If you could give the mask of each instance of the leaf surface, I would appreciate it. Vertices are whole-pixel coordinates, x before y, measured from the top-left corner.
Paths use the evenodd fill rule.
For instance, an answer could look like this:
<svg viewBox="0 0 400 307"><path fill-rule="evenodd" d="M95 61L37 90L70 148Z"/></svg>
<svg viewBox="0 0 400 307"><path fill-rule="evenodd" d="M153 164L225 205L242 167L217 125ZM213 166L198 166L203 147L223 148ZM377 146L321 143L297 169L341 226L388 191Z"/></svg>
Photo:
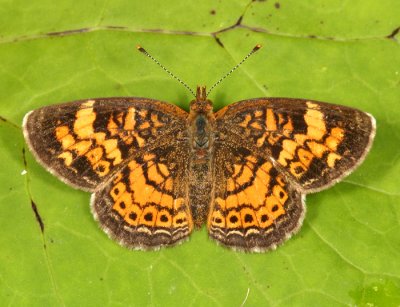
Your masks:
<svg viewBox="0 0 400 307"><path fill-rule="evenodd" d="M400 163L399 155L400 133L400 48L398 38L400 8L396 0L338 1L196 1L183 5L181 1L57 1L26 2L2 0L0 7L0 85L0 136L2 170L0 174L0 223L3 231L0 241L0 297L3 304L12 306L75 305L147 305L244 306L265 305L272 306L303 305L331 306L350 305L398 306L400 299L400 267L397 260L400 256ZM165 65L193 88L198 84L212 85L258 43L265 46L211 93L216 109L239 100L266 96L307 98L356 107L374 115L377 120L377 133L374 145L364 164L342 182L330 189L307 197L307 216L299 233L275 251L263 254L244 254L227 250L208 240L205 229L194 233L190 241L176 247L155 252L130 251L109 240L93 219L89 207L89 194L69 188L38 165L24 143L20 124L25 112L45 105L93 97L131 96L148 97L172 102L187 110L191 94L136 50L135 45L141 44Z"/></svg>

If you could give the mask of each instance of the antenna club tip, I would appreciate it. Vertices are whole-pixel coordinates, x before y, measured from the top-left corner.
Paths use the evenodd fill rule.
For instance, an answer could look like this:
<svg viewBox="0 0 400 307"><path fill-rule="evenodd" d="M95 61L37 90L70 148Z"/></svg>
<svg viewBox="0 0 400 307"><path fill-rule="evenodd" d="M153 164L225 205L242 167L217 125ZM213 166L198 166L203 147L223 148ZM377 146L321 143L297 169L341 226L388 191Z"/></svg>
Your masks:
<svg viewBox="0 0 400 307"><path fill-rule="evenodd" d="M262 48L262 45L261 44L257 44L253 49L253 53L254 52Z"/></svg>
<svg viewBox="0 0 400 307"><path fill-rule="evenodd" d="M141 53L145 53L146 52L144 48L139 45L136 46L136 47L138 51L143 52Z"/></svg>

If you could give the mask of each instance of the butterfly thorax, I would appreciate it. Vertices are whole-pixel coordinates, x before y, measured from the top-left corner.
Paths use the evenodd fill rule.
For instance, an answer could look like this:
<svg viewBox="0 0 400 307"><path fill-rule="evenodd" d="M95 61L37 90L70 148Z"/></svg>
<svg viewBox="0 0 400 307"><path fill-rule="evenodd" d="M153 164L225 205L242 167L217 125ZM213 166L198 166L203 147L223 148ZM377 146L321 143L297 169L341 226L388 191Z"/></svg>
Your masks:
<svg viewBox="0 0 400 307"><path fill-rule="evenodd" d="M214 132L215 118L213 112L212 102L206 99L206 92L205 87L197 87L197 92L196 99L190 103L190 113L188 119L188 129L190 150L192 151L189 170L190 174L189 191L189 200L194 222L198 228L205 222L211 201L213 176L213 154Z"/></svg>
<svg viewBox="0 0 400 307"><path fill-rule="evenodd" d="M190 146L196 163L207 163L212 149L214 129L215 119L213 112L212 101L205 99L205 87L197 87L197 95L195 100L191 101L190 106L190 113L188 119L188 123Z"/></svg>

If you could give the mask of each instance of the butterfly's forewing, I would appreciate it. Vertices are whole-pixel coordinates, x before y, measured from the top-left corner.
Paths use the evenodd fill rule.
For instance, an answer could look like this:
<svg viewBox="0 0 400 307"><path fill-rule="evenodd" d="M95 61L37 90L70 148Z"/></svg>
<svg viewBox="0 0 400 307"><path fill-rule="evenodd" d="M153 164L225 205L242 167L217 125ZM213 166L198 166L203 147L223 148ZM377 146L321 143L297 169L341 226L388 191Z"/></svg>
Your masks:
<svg viewBox="0 0 400 307"><path fill-rule="evenodd" d="M133 155L139 151L144 151L149 146L164 136L174 133L174 129L181 129L184 124L185 112L175 106L149 99L139 98L106 98L102 99L91 99L44 107L30 112L25 117L23 123L24 136L32 152L40 163L48 170L65 182L79 189L94 192L100 183L105 181Z"/></svg>
<svg viewBox="0 0 400 307"><path fill-rule="evenodd" d="M319 191L332 185L351 172L363 161L371 146L375 133L375 120L370 114L348 107L308 100L281 98L261 98L242 101L228 106L217 113L219 125L229 135L245 142L248 148L271 160L280 171L304 193Z"/></svg>
<svg viewBox="0 0 400 307"><path fill-rule="evenodd" d="M188 148L178 139L185 138L187 113L173 105L145 98L106 98L84 100L58 105L44 107L30 112L25 116L23 126L24 134L30 149L37 159L44 167L63 181L76 188L92 192L92 210L102 227L110 236L128 247L137 248L156 248L160 246L173 244L185 238L191 231L191 222L186 195L186 185Z"/></svg>

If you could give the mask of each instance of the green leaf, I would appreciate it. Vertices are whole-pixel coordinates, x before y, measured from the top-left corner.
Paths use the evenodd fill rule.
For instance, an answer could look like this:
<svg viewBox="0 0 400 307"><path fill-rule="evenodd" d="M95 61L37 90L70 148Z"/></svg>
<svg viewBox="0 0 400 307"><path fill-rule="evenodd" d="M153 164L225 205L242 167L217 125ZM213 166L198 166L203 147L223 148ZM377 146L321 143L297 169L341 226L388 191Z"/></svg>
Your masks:
<svg viewBox="0 0 400 307"><path fill-rule="evenodd" d="M347 305L370 306L398 306L400 301L400 200L399 176L400 112L400 67L399 24L400 8L396 0L320 1L210 1L184 2L178 1L38 1L34 2L2 0L0 4L0 136L2 170L0 174L0 223L2 230L0 241L0 300L3 305L17 306L80 305L128 305L265 306L309 305L320 306ZM208 240L205 229L194 233L189 241L179 246L155 252L130 251L109 240L92 218L89 207L89 194L69 188L38 165L24 144L20 123L26 111L45 105L91 97L136 96L149 97L172 102L187 110L192 97L183 87L136 50L139 43L193 88L198 84L210 85L237 63L258 43L265 46L211 93L216 109L242 99L265 96L308 98L356 107L374 115L377 120L377 135L373 148L362 166L335 187L307 197L307 215L300 232L276 251L260 254L245 254L227 250Z"/></svg>

